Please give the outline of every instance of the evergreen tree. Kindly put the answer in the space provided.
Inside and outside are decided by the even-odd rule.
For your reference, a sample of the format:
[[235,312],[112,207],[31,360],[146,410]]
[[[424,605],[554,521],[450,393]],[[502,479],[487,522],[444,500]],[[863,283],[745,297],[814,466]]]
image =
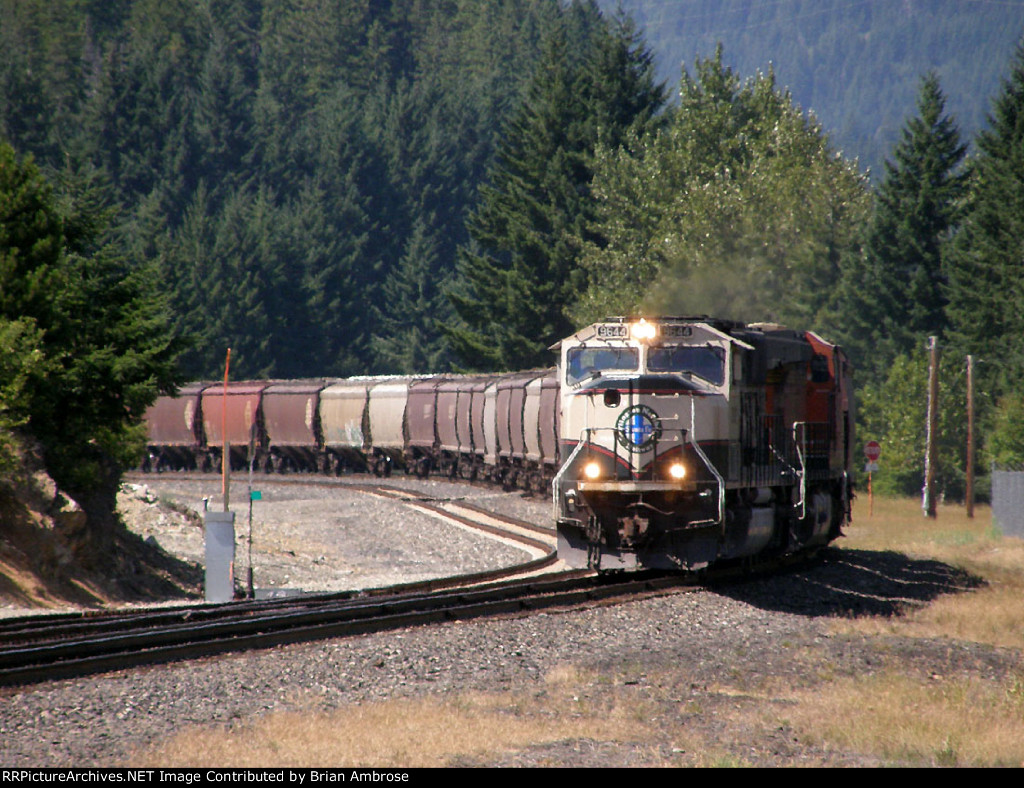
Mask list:
[[203,0],[208,6],[211,19],[208,47],[200,66],[194,125],[198,167],[206,187],[212,186],[219,193],[246,184],[252,177],[251,168],[259,162],[251,147],[254,134],[253,103],[258,86],[259,16],[259,0]]
[[387,298],[393,283],[408,277],[403,256],[416,246],[418,231],[430,241],[436,283],[451,281],[457,248],[468,239],[465,220],[506,121],[521,104],[530,68],[539,59],[540,43],[556,20],[572,18],[567,43],[577,61],[601,20],[593,6],[582,3],[566,12],[558,0],[467,0],[439,3],[416,0],[346,3],[329,0],[0,0],[0,128],[51,172],[68,161],[90,162],[107,174],[122,210],[115,219],[133,259],[158,261],[175,307],[175,322],[199,340],[186,361],[190,375],[217,375],[226,341],[236,348],[237,370],[259,375],[357,374],[379,366],[371,339],[376,324],[370,306]]
[[207,29],[213,23],[203,9],[182,0],[135,0],[119,45],[106,50],[88,117],[92,126],[91,150],[94,163],[103,168],[127,205],[150,196],[157,196],[165,222],[176,223],[200,177],[195,124],[201,67],[208,45]]
[[16,387],[26,397],[21,420],[26,430],[42,443],[45,466],[60,488],[71,495],[85,510],[97,555],[102,555],[115,523],[116,494],[122,470],[135,462],[146,441],[142,415],[159,393],[167,393],[179,382],[175,363],[180,344],[168,330],[163,301],[149,268],[130,266],[122,255],[120,241],[108,231],[112,212],[106,205],[105,190],[96,172],[69,170],[62,173],[55,193],[30,160],[19,160],[10,146],[0,144],[0,336],[36,369],[21,364],[21,372],[5,373],[0,388]]
[[1024,47],[1023,43],[1018,48],[1011,66],[1011,71],[993,105],[988,127],[979,134],[976,142],[978,153],[972,162],[973,184],[961,228],[954,241],[948,265],[950,336],[962,351],[976,355],[980,362],[981,386],[994,396],[1017,387],[1024,373],[1024,269],[1021,260],[1021,250],[1024,246]]
[[336,172],[340,177],[309,180],[291,207],[288,225],[280,230],[285,234],[287,248],[294,249],[301,273],[302,301],[293,306],[287,332],[294,344],[290,359],[282,359],[279,374],[310,376],[365,374],[367,367],[366,351],[371,324],[369,312],[374,296],[375,267],[369,262],[375,258],[371,238],[375,233],[373,210],[359,174],[361,158],[357,155]]
[[665,98],[662,86],[654,84],[650,56],[630,26],[620,21],[613,25],[604,20],[591,3],[573,3],[550,38],[529,87],[523,106],[513,119],[479,203],[467,226],[472,242],[461,249],[458,286],[451,297],[461,322],[447,330],[454,350],[467,366],[480,369],[514,369],[547,364],[549,343],[572,330],[566,310],[583,282],[577,266],[581,239],[587,238],[593,203],[590,192],[594,151],[600,143],[616,146],[631,130],[637,134],[651,125]]
[[664,130],[646,139],[635,139],[618,150],[599,148],[593,188],[597,203],[595,235],[603,241],[586,243],[581,261],[588,283],[571,311],[581,324],[609,315],[643,311],[676,314],[714,314],[735,319],[780,321],[813,328],[822,318],[823,296],[838,278],[839,261],[865,211],[867,191],[863,180],[853,166],[834,154],[819,126],[794,106],[788,93],[777,88],[771,72],[743,81],[723,64],[720,47],[715,57],[698,62],[695,75],[683,74],[679,106],[669,111]]
[[0,479],[10,474],[16,468],[18,440],[15,433],[26,424],[31,414],[30,404],[32,383],[46,379],[48,373],[53,367],[42,351],[43,335],[32,318],[13,319],[0,315]]
[[437,242],[427,234],[426,222],[420,221],[409,238],[407,249],[398,266],[383,284],[381,301],[372,309],[374,332],[372,342],[375,370],[382,373],[403,374],[442,372],[449,368],[448,349],[439,327],[448,320],[452,310],[444,291],[444,281],[438,278]]
[[838,290],[836,329],[859,369],[869,373],[886,371],[896,354],[920,351],[927,336],[943,336],[946,329],[946,248],[957,223],[967,188],[967,177],[960,166],[966,151],[953,120],[944,113],[945,100],[935,74],[922,78],[917,115],[908,121],[891,160],[886,162],[886,177],[877,190],[875,211],[867,233],[862,255],[851,255]]
[[1005,470],[1024,470],[1024,396],[1021,392],[1012,390],[1003,395],[993,408],[990,431],[987,437],[985,449],[988,461]]
[[43,384],[55,365],[42,351],[44,334],[40,326],[49,326],[58,319],[51,297],[58,284],[61,264],[60,219],[53,207],[52,191],[39,175],[31,159],[19,162],[11,146],[0,143],[0,470],[12,466],[15,441],[13,431],[26,423],[33,412],[29,404],[36,388]]
[[88,28],[81,21],[82,12],[79,0],[0,0],[0,138],[17,142],[21,150],[32,154],[40,161],[55,161],[79,143],[82,131],[77,119],[88,89],[86,80],[88,65],[85,55],[90,45]]
[[[919,494],[923,487],[927,421],[928,357],[923,351],[912,355],[898,354],[877,381],[865,381],[857,396],[859,440],[879,440],[883,453],[882,469],[874,476],[875,490],[883,494],[910,496]],[[962,500],[965,490],[965,463],[966,425],[963,416],[966,409],[966,393],[962,357],[952,353],[942,354],[939,377],[939,410],[937,420],[936,453],[936,486],[940,494],[955,500]]]

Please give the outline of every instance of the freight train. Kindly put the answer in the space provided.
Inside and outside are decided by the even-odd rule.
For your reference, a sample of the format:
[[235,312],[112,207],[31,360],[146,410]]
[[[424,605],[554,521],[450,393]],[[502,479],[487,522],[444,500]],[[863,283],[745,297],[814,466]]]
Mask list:
[[804,550],[831,542],[850,518],[852,492],[853,404],[849,364],[841,349],[810,332],[707,318],[611,318],[584,328],[558,344],[556,368],[483,376],[356,377],[339,380],[275,381],[191,384],[172,397],[161,397],[147,412],[150,444],[144,470],[219,469],[225,444],[232,468],[254,467],[267,472],[301,471],[336,474],[362,470],[385,476],[397,468],[422,476],[435,472],[454,478],[486,480],[552,495],[561,556],[569,565],[609,571],[648,568],[697,570],[719,561]]

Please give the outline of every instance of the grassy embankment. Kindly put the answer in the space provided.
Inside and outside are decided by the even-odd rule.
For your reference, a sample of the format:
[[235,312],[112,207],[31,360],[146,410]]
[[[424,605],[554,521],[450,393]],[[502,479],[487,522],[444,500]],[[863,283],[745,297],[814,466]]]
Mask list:
[[[645,763],[652,765],[742,765],[747,762],[736,745],[741,738],[750,743],[788,737],[805,756],[779,762],[806,765],[827,761],[827,752],[853,753],[862,763],[931,765],[1024,766],[1024,540],[1001,537],[992,527],[990,510],[981,507],[970,521],[961,507],[941,506],[937,520],[925,520],[916,500],[876,500],[872,518],[863,499],[841,549],[896,552],[912,558],[936,560],[968,571],[985,582],[968,593],[947,594],[895,616],[837,618],[830,624],[836,638],[850,638],[877,650],[879,668],[864,676],[837,675],[824,652],[793,654],[814,672],[813,686],[796,689],[781,680],[752,686],[742,676],[706,689],[705,700],[679,700],[680,676],[624,664],[615,675],[599,675],[571,666],[554,666],[544,684],[528,691],[399,699],[349,708],[329,714],[276,714],[234,731],[188,731],[139,758],[160,765],[362,765],[427,766],[494,762],[503,753],[535,745],[575,741],[585,747],[649,741]],[[902,669],[891,644],[908,638],[947,643],[950,649],[978,643],[1017,651],[1017,669],[995,677],[982,670],[930,675]],[[713,725],[698,724],[700,715],[715,716]]]
[[979,674],[973,675],[915,677],[892,666],[869,676],[834,680],[812,693],[797,694],[797,711],[789,720],[793,726],[827,746],[872,753],[883,761],[906,759],[941,765],[1024,765],[1024,612],[1024,540],[1004,537],[992,526],[991,509],[979,506],[973,519],[968,519],[963,506],[940,506],[935,520],[925,519],[918,500],[876,499],[873,516],[867,518],[865,500],[841,545],[845,549],[897,552],[915,558],[933,559],[965,570],[985,583],[969,593],[942,595],[925,605],[893,617],[864,617],[835,622],[837,633],[875,638],[883,649],[886,637],[923,638],[948,641],[950,649],[971,642],[1016,650],[1018,667],[1014,675],[993,680]]

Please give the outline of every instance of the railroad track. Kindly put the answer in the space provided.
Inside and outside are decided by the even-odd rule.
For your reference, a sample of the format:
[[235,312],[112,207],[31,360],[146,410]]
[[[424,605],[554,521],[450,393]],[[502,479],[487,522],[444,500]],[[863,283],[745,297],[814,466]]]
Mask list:
[[[557,536],[553,526],[543,526],[488,510],[457,497],[439,498],[416,491],[383,484],[351,482],[307,475],[261,477],[261,486],[295,486],[341,489],[360,492],[366,495],[393,500],[426,513],[447,523],[490,536],[515,546],[531,556],[529,560],[494,570],[389,587],[410,590],[437,590],[442,588],[459,587],[506,578],[531,575],[557,569]],[[181,482],[209,482],[215,475],[187,473],[174,475],[171,480]],[[125,479],[145,483],[154,481],[149,474],[128,474]]]
[[[587,591],[588,584],[598,585],[588,572],[559,573],[556,580],[539,583],[537,574],[553,571],[557,563],[553,530],[484,510],[465,501],[438,499],[393,487],[369,484],[344,484],[365,494],[395,499],[459,526],[475,529],[515,544],[530,553],[530,560],[501,569],[373,589],[214,604],[194,604],[154,609],[41,615],[0,621],[0,685],[24,684],[128,667],[431,622],[572,603],[572,595]],[[275,483],[311,484],[308,478],[295,478]]]
[[7,644],[0,652],[0,686],[22,685],[185,659],[379,631],[438,622],[563,608],[650,592],[670,590],[690,582],[681,576],[632,578],[616,582],[579,572],[565,572],[539,579],[520,579],[469,589],[395,593],[365,596],[330,595],[174,608],[136,613],[85,615],[66,621],[64,617],[39,617],[35,620],[7,620],[0,625],[0,641]]
[[[127,611],[83,612],[0,619],[0,687],[22,685],[207,656],[380,631],[439,622],[573,607],[644,594],[670,592],[711,580],[706,574],[632,574],[608,577],[587,570],[551,571],[556,565],[553,530],[483,510],[465,501],[432,498],[412,491],[374,484],[345,484],[368,494],[395,499],[458,523],[516,541],[535,555],[527,562],[496,570],[372,589],[213,604],[195,604]],[[751,569],[736,567],[714,573],[722,580]],[[288,483],[310,484],[310,480],[297,478]]]

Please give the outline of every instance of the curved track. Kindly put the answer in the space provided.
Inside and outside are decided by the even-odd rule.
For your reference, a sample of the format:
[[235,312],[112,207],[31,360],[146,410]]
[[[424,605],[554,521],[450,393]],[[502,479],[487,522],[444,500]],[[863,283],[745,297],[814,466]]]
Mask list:
[[[274,486],[284,487],[293,486],[350,492],[389,500],[450,525],[495,539],[513,547],[529,556],[528,560],[507,565],[498,569],[401,585],[402,589],[434,589],[466,586],[478,582],[489,582],[504,578],[532,575],[557,569],[557,538],[553,526],[543,526],[485,509],[459,497],[438,497],[418,491],[370,481],[356,482],[301,474],[282,476],[261,474],[258,485],[264,488]],[[163,476],[164,480],[174,483],[193,482],[207,483],[219,477],[211,474],[186,473]],[[130,474],[125,478],[144,484],[158,484],[159,480],[148,474]]]
[[[40,615],[0,620],[0,686],[22,685],[138,666],[451,620],[569,607],[645,593],[666,593],[713,579],[707,573],[661,575],[654,573],[601,576],[589,571],[552,571],[556,563],[552,530],[480,509],[466,502],[434,499],[418,493],[380,485],[349,485],[367,494],[397,499],[445,518],[515,541],[539,555],[527,562],[502,569],[380,588],[211,604],[195,604],[137,610]],[[755,569],[749,561],[714,571],[718,581]],[[302,478],[287,483],[310,483]]]
[[[494,570],[374,589],[221,604],[197,604],[141,610],[40,615],[0,621],[0,685],[35,682],[136,665],[377,630],[432,621],[572,603],[556,600],[559,594],[577,593],[596,581],[585,572],[562,573],[540,590],[536,580],[521,579],[544,571],[551,572],[557,561],[553,531],[459,501],[441,500],[393,487],[368,484],[344,485],[366,494],[396,499],[445,520],[513,542],[532,555],[526,562]],[[295,478],[267,480],[279,484],[336,484]],[[484,586],[471,592],[466,588]]]

